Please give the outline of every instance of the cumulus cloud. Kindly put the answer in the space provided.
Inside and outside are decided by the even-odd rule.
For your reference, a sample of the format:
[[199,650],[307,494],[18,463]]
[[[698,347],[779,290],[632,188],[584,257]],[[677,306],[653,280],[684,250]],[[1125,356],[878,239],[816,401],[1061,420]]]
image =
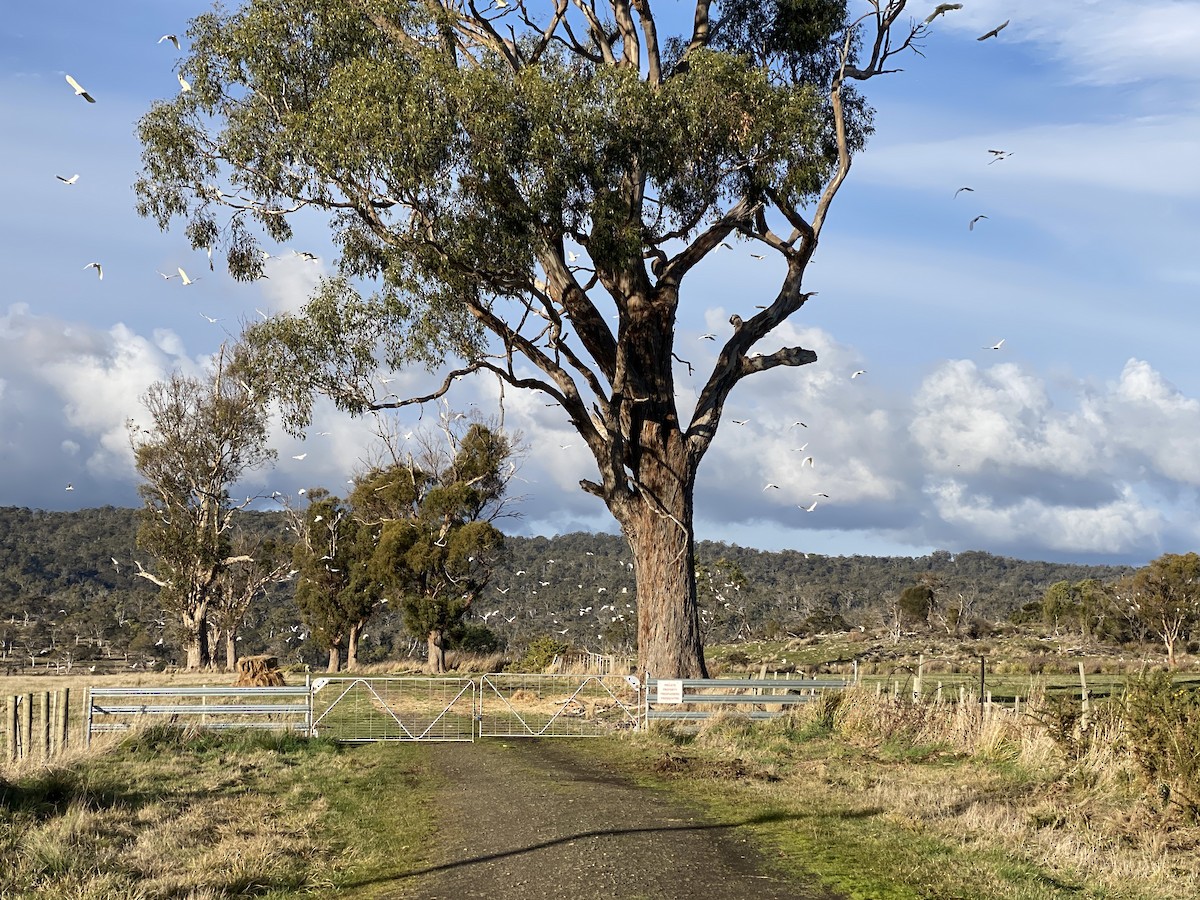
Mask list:
[[[73,482],[81,497],[90,479],[96,486],[96,502],[112,502],[132,496],[133,468],[125,422],[143,413],[139,400],[149,385],[176,368],[196,370],[200,364],[184,355],[181,341],[165,331],[148,340],[119,323],[106,331],[33,314],[27,305],[15,304],[0,317],[0,378],[14,386],[0,398],[6,430],[2,451],[13,478],[8,480],[9,502],[46,506],[29,498],[45,498],[44,485]],[[62,455],[46,453],[48,447],[59,447]]]

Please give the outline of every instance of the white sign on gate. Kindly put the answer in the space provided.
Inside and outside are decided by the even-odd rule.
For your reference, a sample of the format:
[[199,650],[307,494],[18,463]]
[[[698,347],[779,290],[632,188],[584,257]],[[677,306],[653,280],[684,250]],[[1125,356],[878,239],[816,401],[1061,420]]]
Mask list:
[[683,704],[683,680],[679,679],[661,679],[657,681],[657,692],[655,702],[659,704]]

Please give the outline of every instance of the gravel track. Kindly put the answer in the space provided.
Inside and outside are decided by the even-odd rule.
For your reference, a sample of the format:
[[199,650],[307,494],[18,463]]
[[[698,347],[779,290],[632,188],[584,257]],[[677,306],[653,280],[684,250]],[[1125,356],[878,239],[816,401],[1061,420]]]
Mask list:
[[771,871],[748,840],[743,821],[714,821],[658,792],[637,786],[590,755],[572,753],[570,742],[554,739],[438,745],[429,747],[428,764],[445,782],[436,799],[439,847],[431,854],[434,864],[393,884],[400,892],[391,896],[429,900],[480,898],[526,900],[624,898],[686,900],[834,900],[836,894],[794,883]]

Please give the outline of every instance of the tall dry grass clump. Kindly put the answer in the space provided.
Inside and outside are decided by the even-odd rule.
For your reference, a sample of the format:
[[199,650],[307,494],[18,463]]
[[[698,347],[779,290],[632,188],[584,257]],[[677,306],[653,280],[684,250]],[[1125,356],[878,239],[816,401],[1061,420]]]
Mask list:
[[1032,867],[1048,870],[1065,884],[1088,883],[1122,898],[1200,898],[1200,824],[1196,820],[1195,797],[1200,795],[1200,697],[1165,685],[1135,684],[1125,694],[1084,707],[1078,696],[1033,696],[1018,709],[988,703],[915,701],[860,687],[824,695],[781,718],[763,724],[732,714],[713,718],[680,744],[705,755],[715,777],[733,762],[739,779],[750,776],[752,790],[777,802],[871,810],[898,833],[934,834],[967,856],[1003,853]]

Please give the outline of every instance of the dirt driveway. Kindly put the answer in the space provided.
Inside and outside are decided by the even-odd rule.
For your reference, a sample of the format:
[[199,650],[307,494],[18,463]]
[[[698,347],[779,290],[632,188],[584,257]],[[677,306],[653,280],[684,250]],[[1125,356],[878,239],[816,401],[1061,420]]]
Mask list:
[[559,740],[492,740],[471,744],[446,744],[429,747],[429,763],[446,781],[439,797],[438,846],[431,855],[436,863],[395,883],[396,897],[447,900],[482,898],[521,900],[639,898],[659,900],[776,900],[831,900],[835,895],[791,882],[770,871],[747,841],[742,821],[711,821],[655,791],[637,786],[589,756],[572,754],[570,743]]

